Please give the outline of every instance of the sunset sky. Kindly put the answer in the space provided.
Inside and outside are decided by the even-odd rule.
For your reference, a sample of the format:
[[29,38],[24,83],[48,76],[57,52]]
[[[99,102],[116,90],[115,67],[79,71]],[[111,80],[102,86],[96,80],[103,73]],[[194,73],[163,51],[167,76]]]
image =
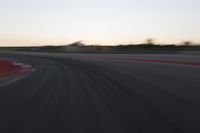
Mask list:
[[147,38],[154,38],[157,43],[180,43],[184,41],[190,40],[196,43],[200,43],[200,0],[0,0],[0,46],[36,45],[47,45],[66,44],[81,40],[89,44],[115,45],[116,44],[142,43]]

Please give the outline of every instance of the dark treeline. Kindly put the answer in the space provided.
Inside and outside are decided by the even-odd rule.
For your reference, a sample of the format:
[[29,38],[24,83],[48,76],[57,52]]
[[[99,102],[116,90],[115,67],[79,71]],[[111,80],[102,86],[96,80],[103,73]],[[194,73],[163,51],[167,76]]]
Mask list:
[[141,44],[133,44],[123,45],[111,46],[91,45],[86,45],[80,41],[68,45],[52,46],[45,46],[37,47],[39,46],[23,47],[1,47],[0,49],[5,50],[10,50],[25,51],[44,52],[60,52],[77,53],[75,52],[84,53],[156,53],[154,52],[161,53],[173,53],[179,51],[200,51],[200,45],[193,45],[188,42],[185,42],[185,43],[181,45],[177,45],[171,44],[171,45],[153,44],[151,40],[148,40],[149,43]]

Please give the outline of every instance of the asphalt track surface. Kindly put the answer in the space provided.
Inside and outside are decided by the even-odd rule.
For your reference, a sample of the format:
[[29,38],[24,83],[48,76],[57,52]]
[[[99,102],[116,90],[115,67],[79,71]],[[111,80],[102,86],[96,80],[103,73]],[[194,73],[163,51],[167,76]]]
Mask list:
[[[184,64],[172,63],[136,61],[131,61],[123,60],[126,58],[143,58],[147,60],[150,58],[162,60],[162,61],[171,59],[180,60],[186,62],[191,61],[195,62],[200,61],[200,56],[174,55],[126,55],[130,57],[123,55],[93,55],[69,54],[61,55],[37,54],[4,54],[0,54],[0,58],[9,59],[31,65],[35,68],[34,72],[25,78],[7,85],[0,88],[0,133],[200,133],[200,66],[196,66]],[[118,58],[113,61],[114,56]],[[124,58],[119,58],[121,56]]]

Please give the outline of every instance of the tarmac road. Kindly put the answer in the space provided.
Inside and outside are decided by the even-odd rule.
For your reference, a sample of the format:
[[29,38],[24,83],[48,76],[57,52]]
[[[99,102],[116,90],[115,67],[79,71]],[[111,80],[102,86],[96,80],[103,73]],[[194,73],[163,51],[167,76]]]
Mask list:
[[[116,59],[110,58],[111,55],[87,55],[65,54],[61,56],[48,55],[46,56],[38,54],[35,55],[24,53],[24,55],[6,54],[1,54],[0,57],[4,59],[10,59],[32,65],[36,70],[25,78],[7,85],[0,88],[0,133],[200,133],[200,66],[187,65],[187,64],[140,61],[133,60],[129,62],[123,54],[123,60],[118,54]],[[188,56],[170,55],[170,59],[175,59],[187,62],[191,60],[196,63],[200,57],[196,56]],[[162,60],[169,60],[169,55],[155,55],[151,58]],[[143,58],[148,60],[151,56],[149,55],[131,55],[131,58]]]

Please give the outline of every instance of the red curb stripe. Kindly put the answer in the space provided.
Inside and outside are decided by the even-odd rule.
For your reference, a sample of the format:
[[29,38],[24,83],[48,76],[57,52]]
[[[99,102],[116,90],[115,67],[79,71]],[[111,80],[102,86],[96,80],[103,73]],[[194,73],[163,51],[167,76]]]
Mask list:
[[26,75],[31,73],[35,70],[31,67],[33,66],[27,65],[26,65],[22,63],[13,62],[8,60],[0,60],[0,78],[3,78],[15,75],[15,76]]
[[35,69],[30,65],[25,64],[16,62],[14,62],[7,60],[0,60],[0,87],[7,84],[8,83],[10,83],[18,79],[20,79],[32,73]]

